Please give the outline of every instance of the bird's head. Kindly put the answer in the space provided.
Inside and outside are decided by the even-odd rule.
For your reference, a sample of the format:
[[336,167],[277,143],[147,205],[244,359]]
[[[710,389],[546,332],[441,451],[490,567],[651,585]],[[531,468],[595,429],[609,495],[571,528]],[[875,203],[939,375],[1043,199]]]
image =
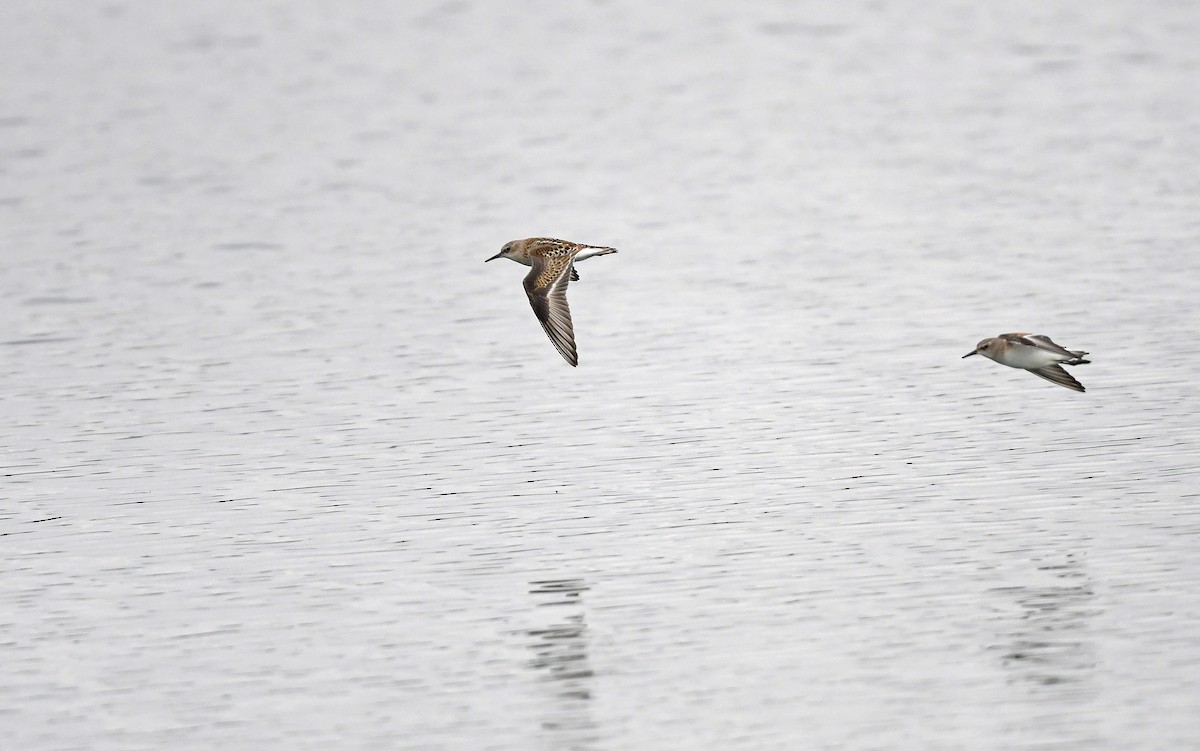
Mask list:
[[980,354],[978,355],[992,356],[995,343],[995,338],[987,338],[979,342],[974,350],[963,356],[963,359],[970,356]]
[[513,240],[507,243],[501,248],[500,252],[484,261],[490,261],[499,258],[507,258],[519,262],[524,262],[522,241]]

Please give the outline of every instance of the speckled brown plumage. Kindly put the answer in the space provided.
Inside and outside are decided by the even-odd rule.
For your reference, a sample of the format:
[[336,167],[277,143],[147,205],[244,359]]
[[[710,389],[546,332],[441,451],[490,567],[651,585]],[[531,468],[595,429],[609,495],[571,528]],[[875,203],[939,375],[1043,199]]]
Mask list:
[[498,254],[488,259],[506,258],[532,267],[523,283],[533,311],[554,345],[570,365],[577,366],[578,360],[571,315],[566,296],[566,290],[570,281],[578,280],[579,276],[574,269],[574,263],[594,256],[616,253],[616,248],[584,245],[554,238],[528,238],[507,243]]

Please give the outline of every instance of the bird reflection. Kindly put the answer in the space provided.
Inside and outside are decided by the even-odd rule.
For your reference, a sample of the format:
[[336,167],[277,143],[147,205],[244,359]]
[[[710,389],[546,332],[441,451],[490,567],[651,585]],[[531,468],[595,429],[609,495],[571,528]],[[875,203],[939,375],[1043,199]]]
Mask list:
[[593,672],[589,665],[587,649],[587,629],[582,604],[582,594],[589,588],[582,579],[531,581],[531,591],[538,608],[555,609],[541,612],[552,616],[545,625],[525,631],[534,656],[528,663],[550,687],[555,700],[551,706],[552,716],[543,723],[543,728],[555,734],[556,747],[583,750],[593,748],[598,741],[597,729],[591,716],[592,680]]
[[1069,558],[1065,564],[1040,568],[1061,580],[1063,584],[1023,587],[1005,587],[995,591],[1015,599],[1022,612],[1018,625],[997,648],[1001,652],[1003,665],[1016,680],[1041,689],[1049,689],[1063,695],[1089,693],[1090,681],[1097,664],[1094,645],[1089,635],[1088,622],[1096,613],[1094,589],[1077,561]]

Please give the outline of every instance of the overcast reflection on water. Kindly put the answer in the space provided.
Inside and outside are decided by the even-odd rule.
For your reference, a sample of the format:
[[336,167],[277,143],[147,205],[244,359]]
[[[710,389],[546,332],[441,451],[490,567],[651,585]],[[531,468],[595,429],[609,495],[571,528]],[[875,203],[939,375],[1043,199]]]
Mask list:
[[[1197,620],[1200,615],[1200,417],[1194,311],[1200,292],[1200,96],[1200,4],[1019,4],[486,2],[90,4],[0,3],[0,452],[0,660],[0,737],[13,749],[1063,749],[1189,748],[1200,735]],[[567,367],[534,320],[515,264],[484,264],[506,241],[542,234],[621,249],[587,264],[569,293],[581,364]],[[965,353],[982,337],[1026,329],[1091,353],[1076,393]]]

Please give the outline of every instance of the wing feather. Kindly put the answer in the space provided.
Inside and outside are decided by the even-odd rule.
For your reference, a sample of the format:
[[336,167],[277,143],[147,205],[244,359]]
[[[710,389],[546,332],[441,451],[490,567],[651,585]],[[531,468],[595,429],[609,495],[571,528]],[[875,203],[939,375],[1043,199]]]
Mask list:
[[1085,358],[1088,353],[1084,351],[1076,351],[1068,350],[1051,340],[1048,336],[1036,334],[1015,333],[1002,335],[1003,338],[1013,343],[1020,344],[1062,356],[1064,363],[1074,365],[1090,363]]
[[573,267],[571,255],[539,255],[532,256],[531,270],[524,280],[524,286],[532,308],[543,328],[558,351],[570,365],[577,366],[578,359],[570,310],[567,302],[566,291],[572,276]]
[[1086,388],[1059,365],[1055,364],[1031,370],[1029,372],[1058,385],[1080,392],[1084,392]]

